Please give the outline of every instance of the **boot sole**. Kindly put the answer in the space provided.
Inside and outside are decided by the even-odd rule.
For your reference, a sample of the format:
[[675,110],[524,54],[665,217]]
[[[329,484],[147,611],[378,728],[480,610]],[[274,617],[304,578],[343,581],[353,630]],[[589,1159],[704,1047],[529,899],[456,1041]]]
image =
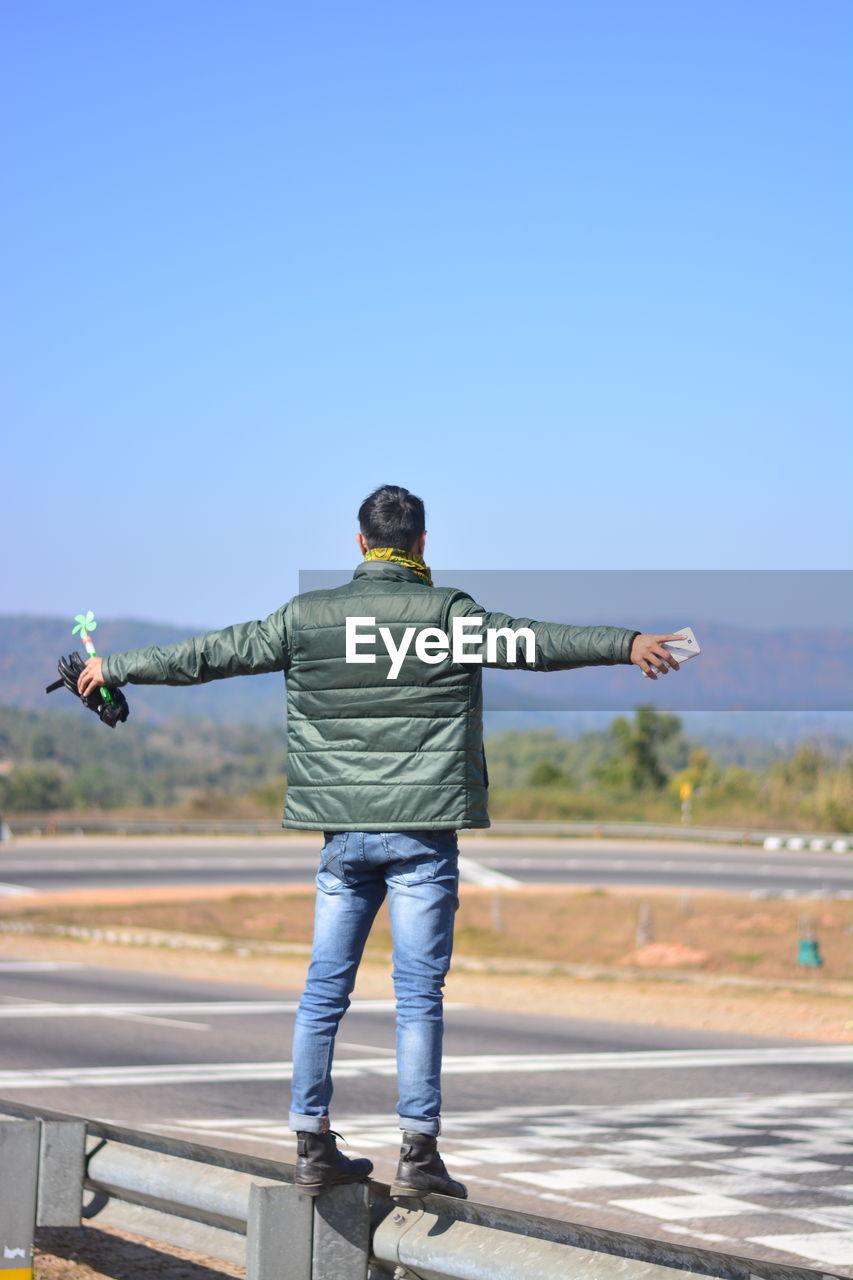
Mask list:
[[390,1197],[394,1199],[422,1199],[431,1194],[429,1190],[420,1190],[406,1186],[400,1186],[392,1184],[389,1190]]
[[463,1196],[453,1196],[450,1192],[440,1190],[418,1189],[403,1185],[396,1184],[392,1184],[389,1190],[389,1196],[393,1199],[422,1199],[434,1194],[449,1196],[450,1198],[467,1199],[467,1193]]
[[[314,1197],[340,1186],[349,1185],[354,1185],[367,1182],[371,1174],[367,1174],[362,1177],[336,1180],[328,1183],[303,1183],[295,1182],[294,1187],[298,1192]],[[2,1278],[2,1271],[0,1271],[0,1278]]]

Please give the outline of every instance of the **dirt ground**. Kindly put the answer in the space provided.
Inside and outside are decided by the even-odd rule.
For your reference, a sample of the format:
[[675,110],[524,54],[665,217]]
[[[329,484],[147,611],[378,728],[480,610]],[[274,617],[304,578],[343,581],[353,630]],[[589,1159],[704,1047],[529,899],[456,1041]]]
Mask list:
[[37,1232],[34,1262],[34,1280],[145,1280],[149,1277],[163,1277],[168,1276],[169,1280],[216,1280],[223,1276],[241,1278],[245,1276],[245,1268],[210,1259],[193,1252],[164,1244],[151,1245],[141,1238],[115,1228],[84,1228],[41,1229]]

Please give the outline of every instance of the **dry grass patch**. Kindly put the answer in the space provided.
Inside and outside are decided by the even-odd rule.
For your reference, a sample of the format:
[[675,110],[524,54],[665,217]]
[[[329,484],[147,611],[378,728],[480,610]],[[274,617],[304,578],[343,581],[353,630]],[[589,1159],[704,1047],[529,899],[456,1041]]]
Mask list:
[[[797,962],[798,938],[804,927],[815,930],[823,959],[822,978],[839,981],[853,979],[853,901],[805,899],[756,899],[746,895],[696,892],[583,889],[554,886],[495,891],[465,886],[457,922],[456,953],[463,956],[555,964],[647,969],[677,969],[709,974],[736,975],[782,982],[809,975]],[[4,911],[4,917],[39,924],[79,925],[100,928],[121,926],[210,935],[228,939],[309,945],[313,922],[312,896],[304,891],[169,891],[161,887],[155,900],[146,900],[146,890],[110,891],[109,901],[97,902],[97,895],[64,895],[64,900],[22,909],[19,901]],[[391,951],[390,924],[384,908],[379,914],[368,945],[367,956],[382,959]]]

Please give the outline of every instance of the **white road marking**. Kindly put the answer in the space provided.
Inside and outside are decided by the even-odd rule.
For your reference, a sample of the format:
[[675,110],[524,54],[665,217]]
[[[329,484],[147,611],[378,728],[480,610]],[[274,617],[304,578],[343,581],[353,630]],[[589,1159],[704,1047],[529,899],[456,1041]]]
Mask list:
[[[106,1006],[93,1006],[92,1016],[113,1017],[129,1021],[156,1024],[193,1030],[202,1030],[207,1031],[211,1029],[209,1024],[169,1017],[161,1017],[151,1016],[147,1013],[122,1012],[114,1011]],[[11,1003],[0,1007],[0,1017],[14,1017],[21,1013],[26,1017],[36,1016],[41,1012],[47,1011],[48,1016],[53,1016],[57,1008],[64,1007],[49,1001],[33,1001],[26,998],[6,994],[0,998]],[[147,1010],[149,1006],[141,1004],[140,1009]]]
[[781,1147],[775,1146],[773,1155],[751,1155],[743,1157],[731,1158],[728,1162],[729,1168],[747,1173],[774,1175],[784,1174],[790,1166],[790,1161],[795,1160],[798,1172],[808,1173],[837,1172],[838,1165],[825,1161],[803,1158],[800,1152],[790,1143]]
[[52,1068],[0,1072],[0,1089],[34,1089],[79,1087],[120,1087],[187,1083],[192,1084],[290,1079],[291,1063],[247,1063],[185,1063],[157,1066],[133,1066],[102,1068]]
[[[235,1129],[223,1127],[232,1123],[228,1120],[219,1122],[211,1121],[195,1127],[193,1121],[184,1121],[172,1123],[164,1122],[157,1122],[144,1127],[157,1132],[170,1132],[177,1133],[185,1137],[188,1129],[194,1133],[201,1129],[206,1137],[222,1137],[233,1139],[235,1135]],[[271,1131],[265,1131],[263,1135],[239,1134],[241,1139],[271,1146],[293,1148],[295,1143],[295,1133],[286,1126],[279,1125],[276,1130],[285,1136],[278,1137]]]
[[181,1019],[135,1014],[119,1014],[105,1015],[101,1014],[97,1016],[113,1016],[125,1021],[149,1024],[155,1024],[170,1027],[178,1027],[186,1029],[208,1031],[212,1029],[208,1024]]
[[319,859],[283,857],[279,855],[246,857],[218,856],[213,852],[210,857],[126,858],[33,858],[16,862],[4,860],[0,863],[5,871],[30,873],[50,871],[137,870],[199,869],[207,871],[214,870],[218,867],[252,869],[293,869],[316,870]]
[[36,972],[86,968],[86,966],[80,963],[72,962],[17,960],[2,960],[0,964],[0,973]]
[[715,1066],[816,1064],[853,1063],[853,1045],[820,1045],[757,1049],[703,1050],[669,1050],[565,1054],[446,1056],[443,1061],[443,1070],[456,1074],[480,1071],[487,1073],[504,1072],[570,1071],[651,1069],[656,1070]]
[[336,1039],[336,1051],[340,1049],[367,1051],[371,1053],[381,1053],[396,1057],[396,1049],[384,1047],[351,1042],[343,1042]]
[[812,1262],[848,1266],[853,1255],[853,1231],[838,1231],[823,1233],[783,1234],[749,1237],[749,1241],[775,1250],[785,1251],[802,1256]]
[[522,883],[518,880],[481,863],[459,855],[458,862],[460,881],[485,887],[504,888],[516,888]]
[[573,1191],[610,1186],[647,1185],[649,1179],[636,1176],[620,1170],[599,1167],[586,1169],[550,1170],[541,1173],[531,1172],[511,1172],[505,1175],[507,1178],[527,1183],[533,1186],[562,1191]]
[[613,1199],[610,1203],[620,1208],[661,1219],[683,1219],[706,1218],[746,1213],[759,1213],[762,1207],[751,1202],[710,1192],[703,1194],[691,1194],[680,1196],[646,1197]]
[[[289,1000],[241,1001],[130,1002],[106,1003],[89,1003],[33,1002],[0,1007],[0,1018],[88,1017],[92,1016],[129,1017],[162,1015],[201,1014],[205,1016],[236,1015],[252,1015],[276,1013],[294,1013],[298,1008],[298,1001]],[[386,999],[366,1000],[354,1000],[350,1007],[349,1013],[394,1013],[395,1001]],[[446,1010],[465,1008],[461,1003],[450,1002],[445,1005]]]
[[732,874],[771,877],[786,880],[792,877],[821,875],[848,879],[853,877],[853,870],[847,862],[818,868],[792,867],[788,865],[752,864],[746,859],[709,865],[697,859],[685,859],[678,862],[665,862],[658,859],[616,859],[608,856],[575,858],[527,858],[521,859],[497,855],[488,861],[492,871],[500,867],[515,868],[523,866],[525,870],[546,871],[628,871],[647,872],[682,871],[692,873],[712,872],[716,875]]
[[[175,1126],[169,1127],[185,1127],[205,1129],[212,1125],[216,1125],[220,1131],[237,1130],[247,1125],[252,1126],[259,1125],[281,1127],[280,1119],[272,1120],[268,1117],[257,1118],[253,1117],[215,1117],[208,1119],[184,1119],[175,1122]],[[164,1127],[165,1121],[163,1126],[158,1123],[156,1127]]]
[[[713,1066],[774,1065],[820,1065],[853,1064],[853,1046],[840,1045],[755,1050],[665,1051],[586,1054],[446,1056],[443,1065],[444,1075],[563,1072],[642,1069],[667,1070]],[[88,1087],[275,1080],[282,1081],[291,1078],[291,1061],[272,1062],[188,1063],[111,1067],[34,1068],[0,1072],[0,1090]],[[335,1066],[338,1080],[366,1075],[393,1076],[396,1072],[396,1061],[383,1056],[339,1061]]]

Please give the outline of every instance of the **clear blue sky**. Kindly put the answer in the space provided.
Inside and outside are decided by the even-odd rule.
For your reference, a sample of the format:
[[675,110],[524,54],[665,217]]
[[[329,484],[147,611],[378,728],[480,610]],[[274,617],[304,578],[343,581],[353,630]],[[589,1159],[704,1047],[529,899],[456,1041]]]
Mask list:
[[240,0],[6,1],[0,14],[2,155],[4,526],[3,612],[145,616],[201,627],[264,615],[297,590],[297,571],[355,563],[355,509],[379,482],[404,483],[427,500],[430,561],[444,568],[839,568],[849,566],[850,163],[851,6],[845,1],[519,0]]

